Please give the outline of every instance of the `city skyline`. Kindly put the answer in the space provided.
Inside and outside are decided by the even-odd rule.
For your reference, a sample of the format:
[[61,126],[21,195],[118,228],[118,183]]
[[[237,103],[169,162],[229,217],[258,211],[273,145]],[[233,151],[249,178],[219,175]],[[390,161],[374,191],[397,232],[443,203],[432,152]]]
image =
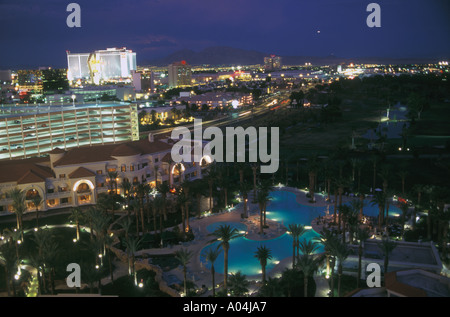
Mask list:
[[0,28],[9,31],[4,33],[3,40],[11,48],[0,52],[0,68],[36,67],[41,66],[66,67],[66,49],[75,53],[109,47],[126,47],[136,52],[138,66],[184,49],[196,51],[215,46],[226,46],[284,56],[335,56],[345,58],[370,57],[391,58],[428,58],[445,59],[450,56],[450,44],[445,40],[450,32],[450,25],[447,20],[450,5],[446,0],[377,1],[381,8],[381,28],[370,28],[365,24],[369,14],[366,10],[368,3],[354,0],[336,1],[324,0],[316,2],[300,3],[290,0],[276,1],[229,1],[212,5],[202,0],[183,2],[177,0],[161,1],[134,1],[125,5],[118,1],[77,1],[81,8],[81,28],[69,28],[66,24],[68,3],[48,0],[34,4],[28,0],[16,1],[4,0],[0,5],[1,10]]

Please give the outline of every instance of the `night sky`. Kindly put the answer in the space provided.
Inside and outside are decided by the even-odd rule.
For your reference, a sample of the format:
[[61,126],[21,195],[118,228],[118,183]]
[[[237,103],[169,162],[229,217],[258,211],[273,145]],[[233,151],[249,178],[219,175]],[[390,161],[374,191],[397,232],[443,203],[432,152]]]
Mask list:
[[[88,52],[109,47],[126,47],[137,52],[137,63],[162,57],[181,49],[191,49],[197,51],[210,46],[227,46],[287,56],[327,56],[331,54],[341,57],[450,58],[450,0],[253,0],[74,0],[0,0],[0,68],[11,68],[45,66],[66,67],[66,49],[75,52]],[[66,24],[66,7],[71,1],[81,5],[81,28],[69,28]],[[381,28],[369,28],[366,24],[366,7],[371,1],[381,5]]]

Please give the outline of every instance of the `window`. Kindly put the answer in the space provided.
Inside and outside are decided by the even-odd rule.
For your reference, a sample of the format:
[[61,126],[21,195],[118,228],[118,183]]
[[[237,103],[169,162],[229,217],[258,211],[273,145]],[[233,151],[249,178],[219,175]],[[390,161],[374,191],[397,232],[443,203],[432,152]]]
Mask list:
[[64,178],[67,176],[64,174],[59,174],[59,178]]
[[116,172],[116,168],[108,168],[108,172]]
[[122,165],[121,168],[121,172],[126,172],[126,165]]
[[135,168],[134,164],[131,164],[130,167],[130,171],[134,171],[135,169]]
[[69,203],[69,198],[61,198],[60,201],[61,204],[65,204]]
[[97,170],[96,173],[98,175],[102,175],[103,173],[103,171],[101,170]]
[[155,163],[158,163],[159,161],[159,159],[157,158],[155,158]]
[[133,179],[133,183],[136,184],[140,183],[139,182],[138,177],[134,177]]

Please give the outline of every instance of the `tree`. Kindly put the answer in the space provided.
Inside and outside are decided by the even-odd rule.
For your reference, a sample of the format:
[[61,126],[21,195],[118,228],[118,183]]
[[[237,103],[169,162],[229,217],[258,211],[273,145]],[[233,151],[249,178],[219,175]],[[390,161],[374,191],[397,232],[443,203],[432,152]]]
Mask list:
[[76,240],[79,241],[80,239],[80,220],[81,222],[84,218],[84,215],[80,208],[76,207],[75,206],[72,210],[70,217],[69,215],[69,220],[71,220],[75,222],[76,226]]
[[272,259],[271,250],[264,245],[262,246],[257,247],[257,251],[256,251],[254,256],[259,260],[262,270],[262,279],[263,285],[266,281],[266,270],[267,260],[268,260]]
[[336,239],[337,240],[333,240],[333,242],[331,246],[331,251],[338,261],[338,297],[341,297],[341,279],[343,271],[343,263],[346,259],[349,256],[350,252],[347,245],[346,244],[341,242],[340,240]]
[[211,242],[219,241],[219,246],[223,248],[224,254],[224,289],[226,293],[227,291],[228,269],[228,254],[230,246],[230,241],[243,235],[235,228],[233,228],[229,225],[221,225],[212,233],[208,235],[216,237]]
[[377,191],[371,201],[371,205],[374,206],[378,206],[379,210],[378,223],[378,230],[381,231],[382,219],[384,213],[385,201],[385,196],[383,192],[381,192]]
[[292,263],[293,261],[292,268],[296,267],[295,266],[295,261],[297,253],[298,255],[298,250],[296,253],[296,249],[299,244],[299,237],[305,233],[307,231],[306,230],[302,225],[298,224],[289,224],[289,230],[292,236],[293,240],[293,254]]
[[257,202],[260,208],[260,234],[262,234],[264,233],[263,229],[264,225],[264,209],[265,211],[267,201],[270,199],[267,192],[263,191],[259,191],[257,194],[256,198],[256,202]]
[[358,254],[358,269],[357,284],[357,288],[359,288],[361,279],[362,261],[363,250],[365,241],[370,237],[369,229],[365,228],[358,228],[356,231],[356,237],[359,241]]
[[210,269],[212,277],[212,287],[213,297],[215,297],[215,272],[214,263],[217,259],[220,254],[221,250],[218,248],[209,248],[205,251],[204,256],[206,260],[206,261],[211,263],[211,269]]
[[187,279],[186,275],[187,271],[187,266],[189,263],[192,256],[192,252],[186,249],[183,248],[175,252],[175,258],[180,262],[183,267],[184,288],[184,294],[187,294],[187,289],[186,285]]
[[248,218],[248,210],[247,206],[248,200],[248,194],[250,190],[249,186],[247,182],[243,181],[240,185],[240,190],[243,200],[244,206],[242,216],[242,218]]
[[12,296],[16,296],[15,284],[13,276],[16,269],[17,264],[16,257],[16,249],[13,243],[9,242],[0,245],[0,258],[5,270],[5,274],[6,286],[8,296],[11,296],[11,287],[12,289]]
[[305,253],[300,257],[298,259],[297,265],[299,269],[303,272],[304,284],[304,297],[308,297],[308,281],[311,276],[317,271],[319,265],[320,257],[314,258],[314,257],[310,255]]
[[136,260],[135,258],[135,254],[140,248],[142,243],[142,239],[131,237],[126,243],[127,250],[127,254],[129,254],[128,262],[131,263],[132,270],[132,273],[134,277],[134,282],[136,286],[137,284],[137,272],[135,268],[135,264]]
[[110,194],[117,194],[117,190],[118,186],[117,181],[118,176],[118,172],[116,171],[108,171],[107,175],[108,175],[110,187]]
[[40,206],[43,202],[43,200],[41,196],[39,195],[35,195],[34,197],[33,195],[32,201],[35,208],[36,216],[36,227],[39,231],[39,210]]
[[302,255],[312,255],[319,247],[317,243],[317,242],[305,239],[302,240],[302,241],[298,243],[298,249],[301,251]]
[[230,288],[230,294],[233,296],[237,297],[241,297],[248,293],[248,288],[250,284],[246,278],[246,276],[239,271],[236,273],[231,273],[229,280]]
[[21,190],[17,188],[14,188],[8,192],[8,196],[11,197],[12,201],[13,212],[16,214],[17,230],[21,231],[21,238],[23,242],[23,220],[22,222],[24,212],[26,211],[25,197],[25,193]]
[[388,271],[389,258],[392,251],[396,248],[397,244],[393,241],[391,240],[387,237],[383,237],[382,242],[377,244],[379,248],[380,248],[383,254],[384,258],[384,273],[385,275]]

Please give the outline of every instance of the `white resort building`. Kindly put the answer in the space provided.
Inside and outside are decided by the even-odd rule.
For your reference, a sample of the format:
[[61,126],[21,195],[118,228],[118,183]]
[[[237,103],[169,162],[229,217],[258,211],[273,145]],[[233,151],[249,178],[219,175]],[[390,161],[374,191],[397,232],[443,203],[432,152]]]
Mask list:
[[[123,195],[120,185],[125,178],[132,184],[144,183],[154,186],[156,181],[160,183],[165,182],[171,187],[180,183],[186,179],[193,180],[202,177],[203,171],[212,160],[208,157],[203,157],[199,162],[183,163],[178,167],[171,159],[171,151],[174,141],[170,139],[158,139],[150,135],[145,139],[117,144],[87,146],[65,150],[58,148],[53,149],[47,157],[38,157],[32,158],[0,161],[0,214],[9,214],[12,210],[12,199],[8,197],[8,192],[17,187],[25,193],[28,211],[34,211],[35,207],[32,200],[34,196],[39,195],[43,202],[38,210],[45,210],[91,204],[96,204],[98,194],[109,192],[117,182],[117,193]],[[116,172],[116,179],[109,178]]]

